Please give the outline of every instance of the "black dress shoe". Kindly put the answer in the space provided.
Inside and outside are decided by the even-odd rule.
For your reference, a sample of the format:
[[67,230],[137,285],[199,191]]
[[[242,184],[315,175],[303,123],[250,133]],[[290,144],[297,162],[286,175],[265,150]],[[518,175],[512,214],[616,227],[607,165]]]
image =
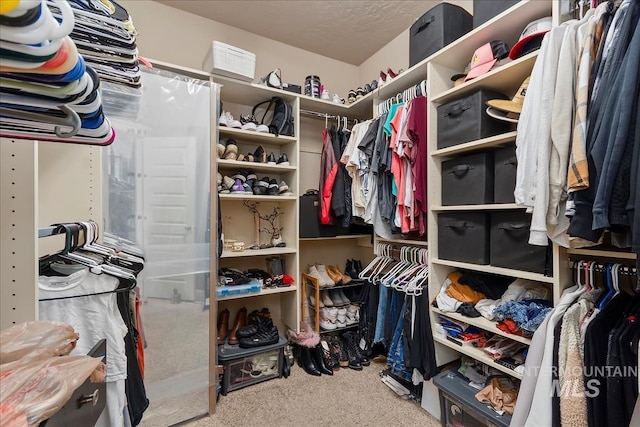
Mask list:
[[258,326],[255,324],[252,324],[245,326],[238,329],[236,335],[238,339],[251,337],[256,334],[258,330]]
[[313,348],[309,349],[312,355],[314,363],[319,371],[323,374],[328,375],[333,375],[333,370],[326,366],[324,362],[322,349],[319,344]]
[[275,179],[271,179],[269,183],[269,188],[268,186],[267,194],[270,195],[275,196],[279,194],[279,186],[276,180]]
[[287,166],[289,165],[289,160],[287,155],[285,154],[287,153],[283,153],[279,158],[277,161],[277,163],[278,165]]
[[278,164],[277,163],[277,160],[274,153],[272,152],[268,155],[267,160],[267,164],[274,165]]

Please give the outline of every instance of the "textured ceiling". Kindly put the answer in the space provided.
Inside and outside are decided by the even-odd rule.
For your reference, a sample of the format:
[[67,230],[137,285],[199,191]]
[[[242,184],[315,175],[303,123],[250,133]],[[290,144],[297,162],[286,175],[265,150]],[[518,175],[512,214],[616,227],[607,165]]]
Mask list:
[[[359,0],[329,1],[289,1],[279,0],[265,1],[229,0],[219,1],[156,0],[161,3],[268,38],[309,51],[355,65],[359,65],[405,30],[410,27],[415,20],[441,0],[406,1],[380,0],[369,1]],[[467,6],[472,0],[449,1]]]

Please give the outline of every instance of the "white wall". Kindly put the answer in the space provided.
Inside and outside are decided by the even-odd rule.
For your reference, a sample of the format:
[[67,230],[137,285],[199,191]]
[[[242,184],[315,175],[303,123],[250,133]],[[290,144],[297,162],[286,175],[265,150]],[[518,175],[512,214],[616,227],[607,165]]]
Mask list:
[[[213,40],[221,41],[257,54],[256,64],[255,81],[277,67],[281,68],[283,81],[303,85],[305,77],[312,74],[320,76],[322,83],[333,93],[341,93],[345,98],[350,89],[358,86],[358,67],[301,49],[211,20],[158,3],[146,0],[123,0],[119,2],[130,14],[139,33],[137,41],[141,56],[191,68],[201,69],[203,59]],[[242,14],[247,11],[237,11]]]

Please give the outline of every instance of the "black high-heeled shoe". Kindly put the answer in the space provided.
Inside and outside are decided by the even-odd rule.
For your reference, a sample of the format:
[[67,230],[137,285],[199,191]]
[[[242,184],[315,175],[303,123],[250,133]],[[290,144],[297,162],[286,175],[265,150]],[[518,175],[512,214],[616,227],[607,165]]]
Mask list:
[[323,352],[319,343],[312,349],[310,351],[313,357],[313,360],[316,366],[321,373],[327,375],[333,375],[333,370],[326,366],[323,357]]
[[312,355],[311,349],[307,347],[298,345],[299,351],[298,363],[305,371],[307,373],[314,376],[321,376],[321,373],[316,365],[314,361],[314,357]]

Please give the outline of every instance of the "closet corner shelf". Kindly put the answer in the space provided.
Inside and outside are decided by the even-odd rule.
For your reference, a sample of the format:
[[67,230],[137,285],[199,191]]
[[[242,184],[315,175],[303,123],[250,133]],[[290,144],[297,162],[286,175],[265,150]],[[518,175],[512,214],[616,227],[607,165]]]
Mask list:
[[271,255],[292,254],[297,252],[297,249],[292,247],[274,247],[276,248],[258,249],[255,250],[247,249],[241,252],[224,251],[220,258],[233,258],[248,257],[267,256]]
[[236,295],[225,296],[216,298],[217,301],[235,300],[244,298],[257,297],[268,295],[284,293],[291,292],[295,292],[297,289],[297,285],[293,285],[293,286],[277,288],[267,289],[263,289],[257,293],[252,293]]
[[299,94],[300,104],[301,109],[316,111],[325,113],[331,115],[345,116],[351,119],[355,118],[360,119],[370,118],[373,105],[373,91],[362,97],[362,98],[351,104],[338,104],[330,101]]
[[221,135],[232,137],[245,140],[258,141],[271,144],[287,144],[298,141],[296,137],[281,135],[282,136],[277,136],[271,133],[251,131],[223,126],[218,126],[218,130]]
[[476,49],[485,43],[495,40],[502,40],[511,46],[515,44],[527,24],[536,19],[551,15],[553,2],[549,0],[523,0],[486,22],[482,25],[458,39],[428,58],[429,61],[445,66],[453,70],[463,70]]
[[450,260],[438,259],[431,259],[431,264],[440,265],[469,270],[489,273],[512,277],[547,283],[554,283],[554,278],[542,274],[525,271],[487,265],[475,264]]
[[523,375],[507,367],[495,362],[492,358],[487,355],[480,349],[470,346],[459,346],[438,335],[433,336],[434,341],[438,343],[453,349],[459,352],[467,355],[472,358],[488,365],[518,379],[522,379]]
[[355,239],[368,238],[372,237],[368,234],[355,234],[353,235],[341,235],[329,237],[304,238],[299,238],[300,241],[310,242],[319,241],[336,240]]
[[492,210],[502,210],[521,209],[525,208],[514,203],[510,204],[490,204],[468,205],[441,206],[434,206],[430,209],[435,212],[456,211],[469,211]]
[[444,157],[456,155],[498,146],[515,141],[517,134],[517,130],[485,138],[432,151],[431,155],[435,157]]
[[270,201],[276,202],[281,201],[295,201],[299,198],[295,196],[259,196],[248,194],[235,194],[231,193],[229,194],[219,194],[220,200],[247,200]]
[[513,94],[520,86],[524,80],[531,72],[539,52],[535,51],[524,56],[492,70],[484,75],[447,90],[431,98],[431,101],[436,104],[443,104],[454,100],[460,98],[480,89],[491,89],[499,91],[509,95]]
[[531,339],[505,332],[496,327],[496,322],[491,321],[483,317],[471,318],[455,312],[445,312],[435,307],[431,307],[431,310],[435,313],[467,324],[472,325],[489,332],[500,335],[527,345],[531,345]]
[[265,171],[277,173],[291,172],[297,170],[297,166],[270,165],[265,163],[249,162],[231,160],[217,159],[218,169],[234,170],[249,169],[256,171]]
[[566,251],[568,255],[576,255],[598,257],[615,258],[632,260],[636,260],[636,254],[632,252],[617,251],[613,250],[593,249],[584,248],[580,249],[571,249],[571,248]]
[[399,238],[386,239],[376,236],[375,240],[376,242],[394,244],[402,245],[417,246],[421,246],[428,247],[428,241],[418,240],[411,240]]
[[[269,101],[272,97],[277,96],[282,98],[288,102],[293,102],[300,96],[294,93],[253,83],[217,75],[210,76],[214,82],[223,85],[221,92],[225,102],[240,104],[246,106],[252,106],[264,101]],[[245,114],[249,114],[248,110]]]

